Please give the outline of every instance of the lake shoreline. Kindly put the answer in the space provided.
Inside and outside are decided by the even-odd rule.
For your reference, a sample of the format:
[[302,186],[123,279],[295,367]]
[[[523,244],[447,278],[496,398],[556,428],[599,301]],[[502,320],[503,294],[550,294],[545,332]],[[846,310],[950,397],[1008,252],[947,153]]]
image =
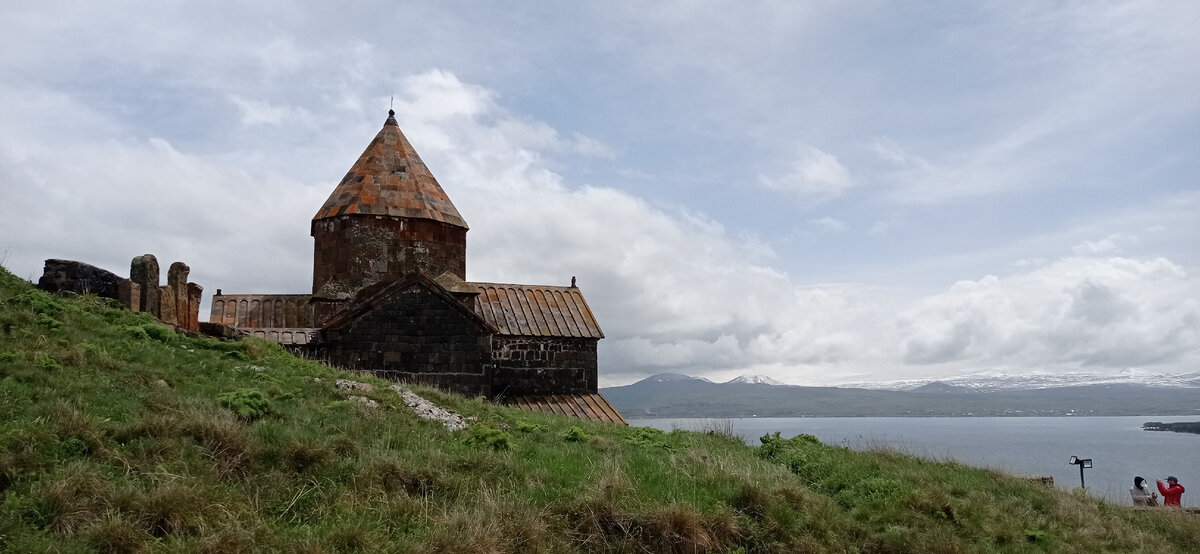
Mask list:
[[1166,431],[1179,433],[1200,434],[1200,422],[1175,422],[1171,423],[1157,422],[1148,422],[1143,424],[1143,430],[1148,431]]
[[[705,430],[737,436],[748,444],[758,446],[760,437],[778,432],[785,437],[808,433],[818,438],[822,443],[859,450],[892,450],[936,461],[950,461],[1016,475],[1044,475],[1053,477],[1057,487],[1066,491],[1080,487],[1079,468],[1068,463],[1070,456],[1093,459],[1095,466],[1084,471],[1088,494],[1118,504],[1131,505],[1128,491],[1134,476],[1179,475],[1185,483],[1200,480],[1200,460],[1195,457],[1197,444],[1192,434],[1142,432],[1142,416],[976,417],[712,418],[627,418],[631,426],[647,426],[669,431],[674,429]],[[1194,415],[1162,418],[1166,424],[1195,420]],[[1197,505],[1197,498],[1184,497],[1185,505]]]

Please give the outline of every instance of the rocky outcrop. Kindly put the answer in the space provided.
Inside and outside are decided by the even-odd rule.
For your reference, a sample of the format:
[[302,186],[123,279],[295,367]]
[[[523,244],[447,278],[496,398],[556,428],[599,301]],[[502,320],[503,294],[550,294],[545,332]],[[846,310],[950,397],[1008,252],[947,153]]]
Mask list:
[[37,284],[38,288],[50,292],[68,292],[80,294],[95,294],[102,297],[113,298],[119,298],[119,282],[124,279],[111,272],[92,265],[77,261],[57,259],[46,259],[44,267],[44,272]]
[[226,340],[237,340],[245,336],[246,333],[226,324],[211,322],[199,322],[198,329],[202,334],[213,337]]
[[456,413],[444,409],[403,387],[398,385],[388,387],[402,397],[404,403],[420,417],[438,422],[451,431],[455,431],[467,428],[469,425],[464,417]]

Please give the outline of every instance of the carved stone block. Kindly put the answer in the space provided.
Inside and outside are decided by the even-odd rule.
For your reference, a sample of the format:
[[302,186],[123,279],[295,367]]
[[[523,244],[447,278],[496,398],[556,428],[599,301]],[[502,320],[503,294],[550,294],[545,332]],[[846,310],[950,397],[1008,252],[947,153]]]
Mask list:
[[129,279],[120,279],[118,282],[118,299],[126,308],[135,313],[140,311],[141,303],[140,305],[141,297],[140,286]]
[[161,295],[159,283],[159,267],[156,257],[151,254],[146,254],[134,258],[131,263],[130,280],[139,285],[140,289],[140,306],[142,311],[161,318]]

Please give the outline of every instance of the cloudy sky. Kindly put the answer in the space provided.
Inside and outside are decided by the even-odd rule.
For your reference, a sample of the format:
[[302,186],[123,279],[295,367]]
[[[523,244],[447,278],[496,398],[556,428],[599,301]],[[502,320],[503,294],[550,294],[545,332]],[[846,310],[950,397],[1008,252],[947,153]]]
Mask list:
[[312,288],[309,220],[382,124],[392,98],[400,125],[469,224],[468,280],[566,285],[574,274],[608,337],[600,343],[601,384],[614,386],[667,370],[720,380],[756,373],[799,385],[961,376],[983,372],[1180,372],[1200,370],[1200,30],[1200,3],[1170,0],[1119,2],[448,2],[6,2],[0,5],[0,261],[13,272],[36,281],[44,258],[80,259],[125,274],[132,256],[154,252],[163,265],[182,259],[206,291],[304,293]]

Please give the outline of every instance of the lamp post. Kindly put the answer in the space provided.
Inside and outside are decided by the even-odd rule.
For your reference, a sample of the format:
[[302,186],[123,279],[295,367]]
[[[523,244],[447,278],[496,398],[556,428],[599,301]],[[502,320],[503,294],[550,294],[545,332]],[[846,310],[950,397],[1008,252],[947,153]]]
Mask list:
[[1086,488],[1084,482],[1084,468],[1093,468],[1092,459],[1083,459],[1076,456],[1071,456],[1069,460],[1069,464],[1074,465],[1079,465],[1081,488]]

